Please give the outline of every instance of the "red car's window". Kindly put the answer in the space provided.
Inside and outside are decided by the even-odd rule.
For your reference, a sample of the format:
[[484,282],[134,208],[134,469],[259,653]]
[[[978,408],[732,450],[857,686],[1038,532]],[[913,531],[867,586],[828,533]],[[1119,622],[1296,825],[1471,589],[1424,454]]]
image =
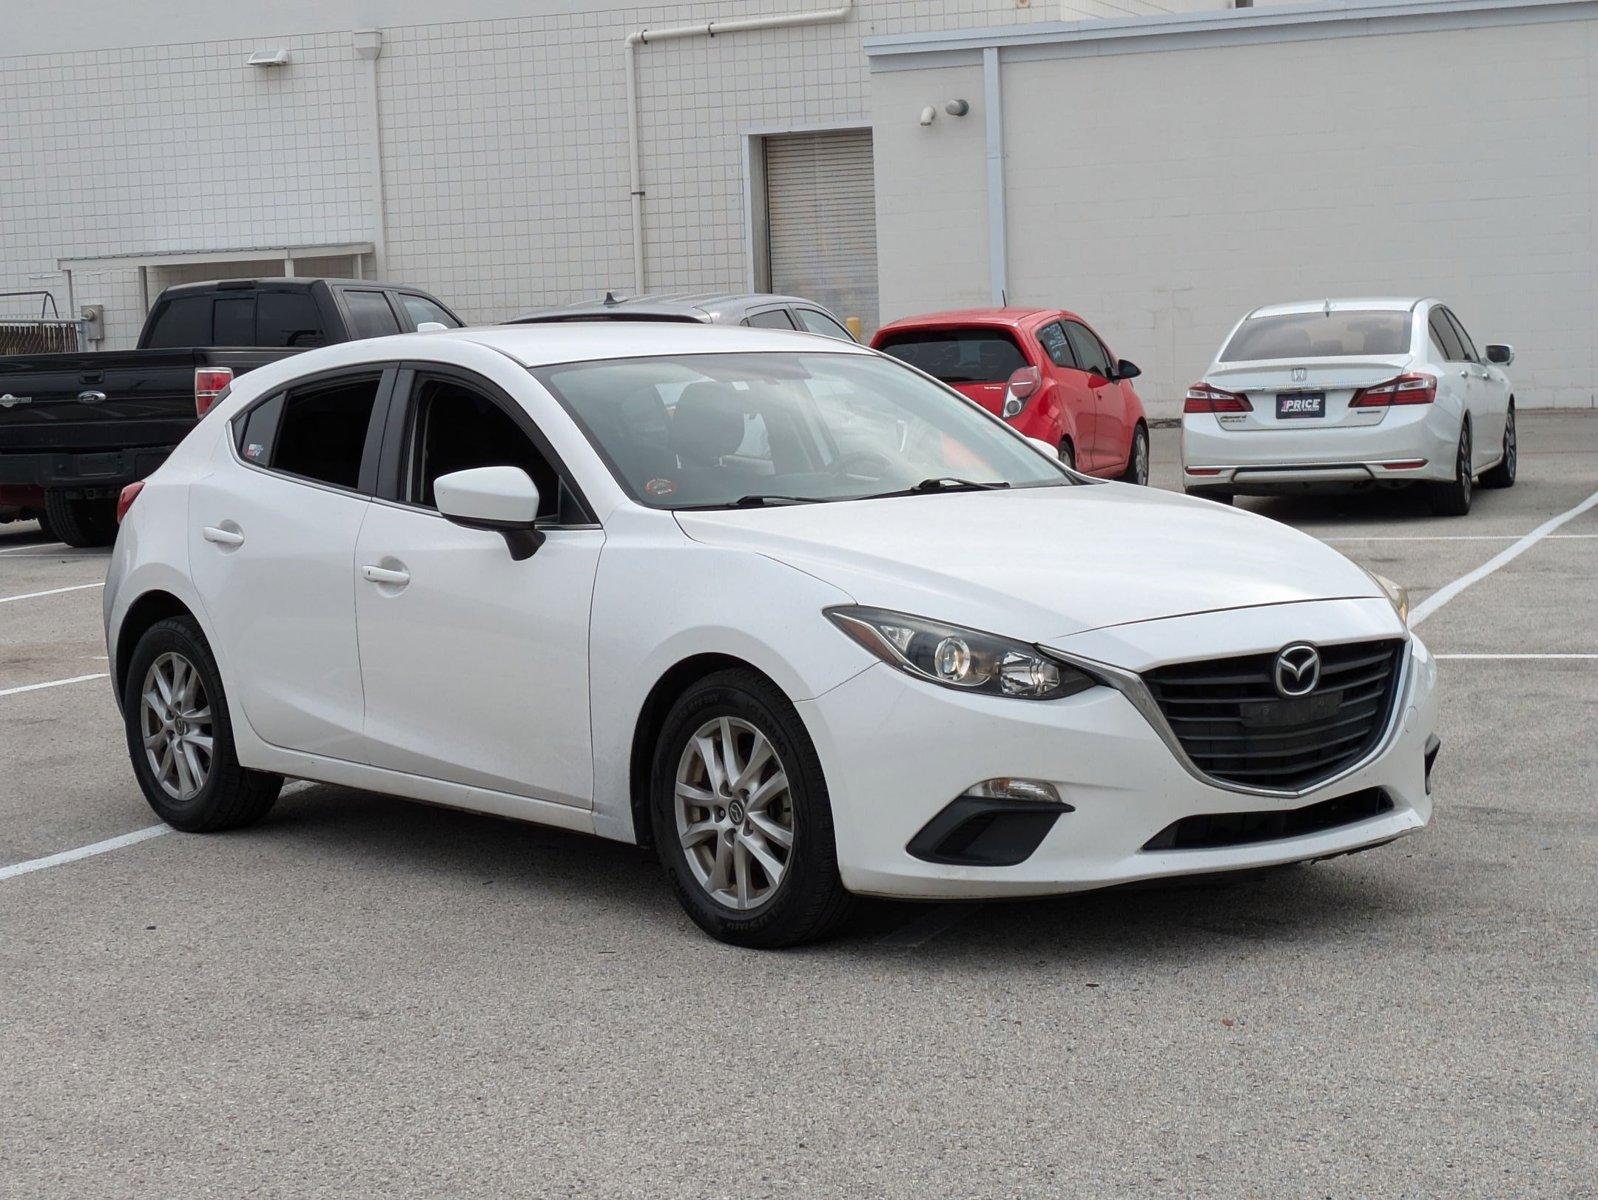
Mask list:
[[926,330],[908,330],[887,335],[876,348],[950,384],[981,382],[1004,382],[1018,369],[1030,365],[1013,336],[1004,329],[974,327],[966,328]]

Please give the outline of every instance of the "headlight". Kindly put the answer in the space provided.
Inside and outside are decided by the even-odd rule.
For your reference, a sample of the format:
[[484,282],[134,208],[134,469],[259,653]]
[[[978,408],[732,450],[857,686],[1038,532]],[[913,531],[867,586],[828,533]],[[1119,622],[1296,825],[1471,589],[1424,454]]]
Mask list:
[[967,628],[875,608],[844,606],[825,610],[827,617],[858,643],[885,662],[913,676],[954,689],[1034,700],[1053,700],[1071,696],[1095,686],[1096,680],[1078,669],[1044,656],[1036,647]]
[[1366,571],[1382,590],[1393,606],[1401,621],[1407,626],[1410,607],[1407,588],[1379,574]]

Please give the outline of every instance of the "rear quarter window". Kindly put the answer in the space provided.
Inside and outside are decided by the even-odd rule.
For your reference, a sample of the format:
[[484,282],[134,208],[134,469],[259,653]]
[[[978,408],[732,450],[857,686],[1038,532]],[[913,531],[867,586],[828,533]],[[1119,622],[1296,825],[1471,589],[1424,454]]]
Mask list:
[[1015,338],[1007,330],[987,328],[964,328],[960,329],[914,330],[888,334],[878,345],[878,349],[929,374],[945,383],[1004,382],[1017,370],[1029,365]]

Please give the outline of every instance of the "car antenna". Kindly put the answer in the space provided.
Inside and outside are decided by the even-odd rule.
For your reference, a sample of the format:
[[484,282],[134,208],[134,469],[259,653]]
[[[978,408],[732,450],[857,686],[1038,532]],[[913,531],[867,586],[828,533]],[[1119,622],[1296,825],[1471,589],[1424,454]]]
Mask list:
[[614,306],[619,303],[611,290],[607,290],[603,303],[607,306]]

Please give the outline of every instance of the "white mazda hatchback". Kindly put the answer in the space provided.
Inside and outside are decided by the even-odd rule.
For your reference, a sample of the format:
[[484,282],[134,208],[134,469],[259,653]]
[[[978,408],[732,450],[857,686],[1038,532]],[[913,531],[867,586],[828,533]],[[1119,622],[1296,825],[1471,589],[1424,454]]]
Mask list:
[[894,359],[824,336],[714,327],[565,325],[406,335],[312,350],[243,377],[148,481],[130,488],[106,586],[106,636],[134,772],[155,812],[181,830],[218,830],[259,820],[292,775],[655,845],[688,914],[718,939],[769,947],[818,937],[839,922],[852,895],[964,898],[1046,894],[1156,877],[1262,867],[1365,850],[1426,825],[1435,737],[1434,661],[1406,627],[1403,593],[1305,535],[1266,519],[1185,497],[1078,477],[970,401]]
[[1234,496],[1420,486],[1440,515],[1464,515],[1470,508],[1474,481],[1493,487],[1513,486],[1517,464],[1513,391],[1503,368],[1514,362],[1510,345],[1488,344],[1481,353],[1450,308],[1433,299],[1320,300],[1256,308],[1234,327],[1203,379],[1187,391],[1182,428],[1183,485],[1187,493],[1230,503]]

